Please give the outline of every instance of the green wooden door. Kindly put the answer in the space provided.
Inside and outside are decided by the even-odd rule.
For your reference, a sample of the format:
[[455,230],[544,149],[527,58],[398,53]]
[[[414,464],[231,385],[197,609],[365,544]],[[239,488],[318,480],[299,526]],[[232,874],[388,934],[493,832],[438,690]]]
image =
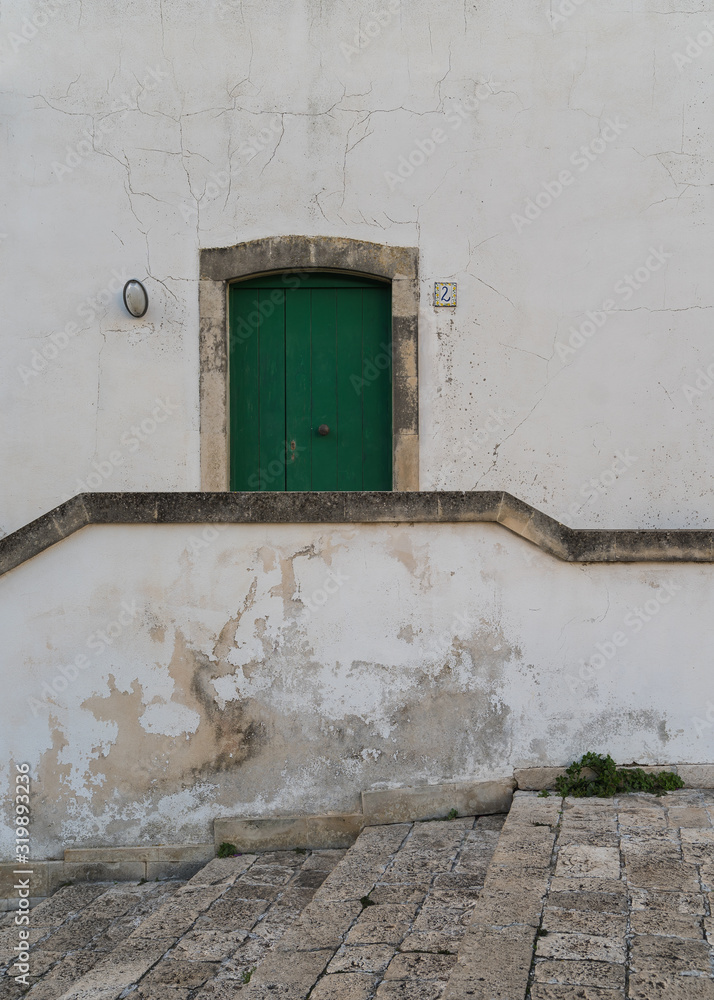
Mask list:
[[231,490],[289,491],[318,490],[392,490],[392,464],[391,288],[385,283],[350,275],[287,273],[232,284],[229,293],[230,472]]

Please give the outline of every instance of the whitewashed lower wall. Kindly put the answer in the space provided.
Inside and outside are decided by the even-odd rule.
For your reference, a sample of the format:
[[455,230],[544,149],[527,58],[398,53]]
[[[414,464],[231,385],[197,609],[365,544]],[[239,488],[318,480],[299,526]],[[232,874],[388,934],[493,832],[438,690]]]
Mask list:
[[[0,790],[6,804],[15,762],[30,762],[33,776],[33,849],[36,857],[59,856],[64,847],[210,840],[214,817],[344,811],[356,808],[362,788],[510,775],[515,766],[564,764],[588,749],[610,752],[621,762],[712,762],[714,682],[711,673],[714,565],[571,565],[558,562],[494,524],[430,525],[364,525],[92,526],[0,578],[1,671],[3,714]],[[9,857],[15,834],[7,823],[2,828],[1,857]]]

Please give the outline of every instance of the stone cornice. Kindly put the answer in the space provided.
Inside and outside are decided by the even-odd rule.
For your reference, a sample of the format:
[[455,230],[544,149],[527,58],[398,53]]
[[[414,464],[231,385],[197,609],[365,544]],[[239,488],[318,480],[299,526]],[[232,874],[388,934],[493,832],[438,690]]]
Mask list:
[[0,576],[75,532],[90,524],[331,523],[437,523],[496,522],[562,561],[581,563],[658,562],[714,562],[714,530],[638,530],[572,529],[503,491],[430,492],[334,492],[96,493],[80,494],[0,540]]

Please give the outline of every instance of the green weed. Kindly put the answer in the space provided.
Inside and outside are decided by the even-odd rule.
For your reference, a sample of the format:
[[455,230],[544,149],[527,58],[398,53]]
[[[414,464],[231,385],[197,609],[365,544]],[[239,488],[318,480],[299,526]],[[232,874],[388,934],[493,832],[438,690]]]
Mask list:
[[[634,792],[643,792],[662,796],[668,791],[684,787],[684,782],[680,777],[672,772],[647,773],[640,768],[625,769],[617,767],[610,755],[602,755],[589,752],[568,767],[564,776],[559,776],[556,780],[556,790],[560,796],[586,797],[590,796],[605,797]],[[583,776],[582,771],[587,768],[595,773],[595,779]]]

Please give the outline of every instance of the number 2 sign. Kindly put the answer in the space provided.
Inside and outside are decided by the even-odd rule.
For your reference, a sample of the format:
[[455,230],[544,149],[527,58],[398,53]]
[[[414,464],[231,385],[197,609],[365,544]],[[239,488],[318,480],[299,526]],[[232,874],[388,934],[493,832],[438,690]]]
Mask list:
[[457,301],[457,284],[454,282],[435,282],[434,303],[434,307],[456,307]]

